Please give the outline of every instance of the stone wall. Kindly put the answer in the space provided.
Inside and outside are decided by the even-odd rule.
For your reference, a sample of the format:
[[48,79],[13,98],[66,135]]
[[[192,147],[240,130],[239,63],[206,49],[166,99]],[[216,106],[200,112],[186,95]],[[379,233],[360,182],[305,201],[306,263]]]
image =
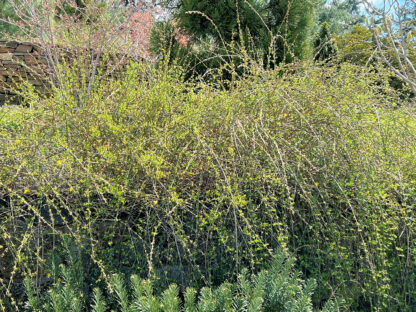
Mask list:
[[16,105],[19,101],[15,91],[16,83],[23,80],[27,81],[33,85],[38,89],[44,89],[45,83],[48,77],[45,71],[47,61],[40,47],[32,43],[0,40],[0,105],[7,101]]
[[[19,82],[26,81],[33,85],[36,91],[47,94],[51,71],[49,69],[48,62],[45,51],[42,47],[33,43],[0,40],[0,106],[6,102],[12,104],[18,104],[21,102],[16,92],[17,87]],[[141,62],[145,60],[130,57],[122,54],[109,54],[106,58],[100,57],[98,61],[105,76],[118,78],[124,71],[129,60]],[[60,46],[56,50],[59,57],[69,63],[76,57],[74,53],[70,53],[68,47]],[[96,59],[96,54],[92,54],[92,52],[87,50],[77,51],[83,55],[92,55],[86,60]]]

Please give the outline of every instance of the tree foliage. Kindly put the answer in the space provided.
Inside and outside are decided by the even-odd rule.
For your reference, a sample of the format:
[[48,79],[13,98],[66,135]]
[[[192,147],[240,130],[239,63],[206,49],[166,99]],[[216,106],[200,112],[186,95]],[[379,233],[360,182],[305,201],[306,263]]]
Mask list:
[[272,62],[289,62],[297,58],[304,58],[308,56],[310,51],[310,38],[315,7],[315,3],[310,1],[291,0],[279,1],[271,0],[266,2],[255,0],[245,1],[241,0],[211,1],[204,1],[184,0],[179,3],[179,8],[175,16],[178,18],[181,27],[197,38],[212,38],[219,44],[228,43],[234,41],[247,49],[259,51],[264,55],[272,54]]
[[356,64],[362,65],[366,65],[370,64],[376,60],[376,56],[374,52],[374,46],[373,37],[371,32],[368,28],[358,25],[354,25],[351,30],[341,35],[336,37],[336,42],[339,49],[339,57],[341,61],[347,61]]
[[337,53],[337,49],[336,44],[332,37],[330,32],[328,23],[324,22],[321,26],[320,31],[314,43],[315,51],[314,59],[321,61],[327,61],[334,57]]
[[322,23],[327,22],[330,28],[330,32],[339,35],[349,30],[352,26],[357,25],[364,22],[364,16],[361,10],[361,0],[321,0],[318,9],[317,16],[316,14],[317,25],[321,25]]
[[0,0],[0,38],[1,38],[8,35],[12,35],[18,33],[18,27],[7,22],[10,18],[13,22],[17,17],[9,0]]

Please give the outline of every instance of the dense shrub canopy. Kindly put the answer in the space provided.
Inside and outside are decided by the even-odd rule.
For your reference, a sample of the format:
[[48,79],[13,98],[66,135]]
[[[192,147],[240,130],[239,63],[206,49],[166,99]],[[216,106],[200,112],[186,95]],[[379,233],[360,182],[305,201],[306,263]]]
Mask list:
[[180,68],[154,70],[132,63],[121,80],[97,79],[83,106],[78,107],[76,96],[80,79],[69,72],[62,81],[64,88],[54,90],[50,97],[42,98],[29,89],[23,95],[27,107],[0,107],[0,210],[1,296],[16,298],[22,276],[30,276],[39,281],[45,277],[48,251],[59,242],[62,235],[69,235],[87,249],[104,280],[114,271],[150,277],[158,276],[161,284],[173,281],[184,286],[219,284],[241,272],[242,266],[256,272],[271,257],[276,247],[298,255],[297,265],[308,276],[316,278],[318,286],[314,299],[316,303],[336,295],[352,310],[410,310],[415,304],[415,277],[414,204],[416,173],[415,153],[416,125],[414,108],[401,101],[389,87],[381,68],[373,72],[351,65],[316,67],[306,63],[267,72],[257,68],[245,79],[229,84],[226,89],[216,86],[183,83]]
[[[11,17],[10,24],[0,20],[0,30],[43,47],[36,57],[49,79],[44,87],[35,89],[34,73],[20,74],[21,61],[31,61],[27,46],[10,43],[0,47],[2,94],[21,102],[21,106],[0,106],[0,311],[150,311],[310,311],[314,308],[360,311],[414,311],[416,306],[416,270],[415,211],[416,179],[415,56],[414,1],[396,1],[394,6],[355,0],[227,0],[135,1],[105,0],[0,0],[0,17]],[[369,16],[367,27],[359,26],[364,8]],[[170,12],[158,5],[160,1],[174,6]]]

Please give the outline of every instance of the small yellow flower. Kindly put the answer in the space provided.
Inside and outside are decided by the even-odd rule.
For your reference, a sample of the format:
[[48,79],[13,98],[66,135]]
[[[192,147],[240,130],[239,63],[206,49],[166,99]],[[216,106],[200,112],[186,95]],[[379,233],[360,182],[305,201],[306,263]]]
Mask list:
[[70,186],[69,191],[72,192],[73,190],[72,186],[71,188]]
[[24,190],[24,194],[25,194],[29,193],[29,189],[25,188]]
[[49,271],[47,274],[48,279],[49,278],[51,277],[51,273]]
[[315,184],[318,188],[319,185],[319,182],[315,182]]
[[16,141],[16,144],[20,144],[21,142],[21,140],[20,139],[16,139],[15,143]]
[[58,160],[57,162],[58,166],[61,166],[62,164],[62,160]]

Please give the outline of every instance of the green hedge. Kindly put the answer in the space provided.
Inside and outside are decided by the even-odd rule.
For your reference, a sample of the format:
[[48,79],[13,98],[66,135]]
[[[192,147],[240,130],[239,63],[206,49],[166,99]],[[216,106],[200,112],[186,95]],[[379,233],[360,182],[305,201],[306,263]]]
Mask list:
[[256,68],[245,78],[222,87],[182,82],[182,71],[177,68],[150,70],[141,65],[131,64],[124,77],[118,80],[97,79],[90,93],[79,87],[83,79],[68,71],[61,81],[63,88],[54,91],[51,97],[41,98],[29,90],[24,95],[28,108],[0,107],[0,154],[1,242],[5,269],[1,271],[0,293],[15,298],[19,292],[19,282],[25,276],[42,277],[45,273],[45,255],[60,240],[60,236],[70,234],[79,243],[88,246],[90,255],[104,277],[114,271],[151,277],[158,276],[161,286],[174,282],[183,286],[217,285],[236,276],[243,266],[256,273],[271,257],[277,247],[297,254],[299,267],[306,276],[316,278],[318,285],[313,300],[318,303],[335,295],[344,300],[344,307],[357,311],[410,311],[415,305],[415,218],[416,128],[414,108],[403,102],[388,88],[387,80],[380,70],[371,71],[349,65],[320,67],[309,64],[286,67],[268,72]]

